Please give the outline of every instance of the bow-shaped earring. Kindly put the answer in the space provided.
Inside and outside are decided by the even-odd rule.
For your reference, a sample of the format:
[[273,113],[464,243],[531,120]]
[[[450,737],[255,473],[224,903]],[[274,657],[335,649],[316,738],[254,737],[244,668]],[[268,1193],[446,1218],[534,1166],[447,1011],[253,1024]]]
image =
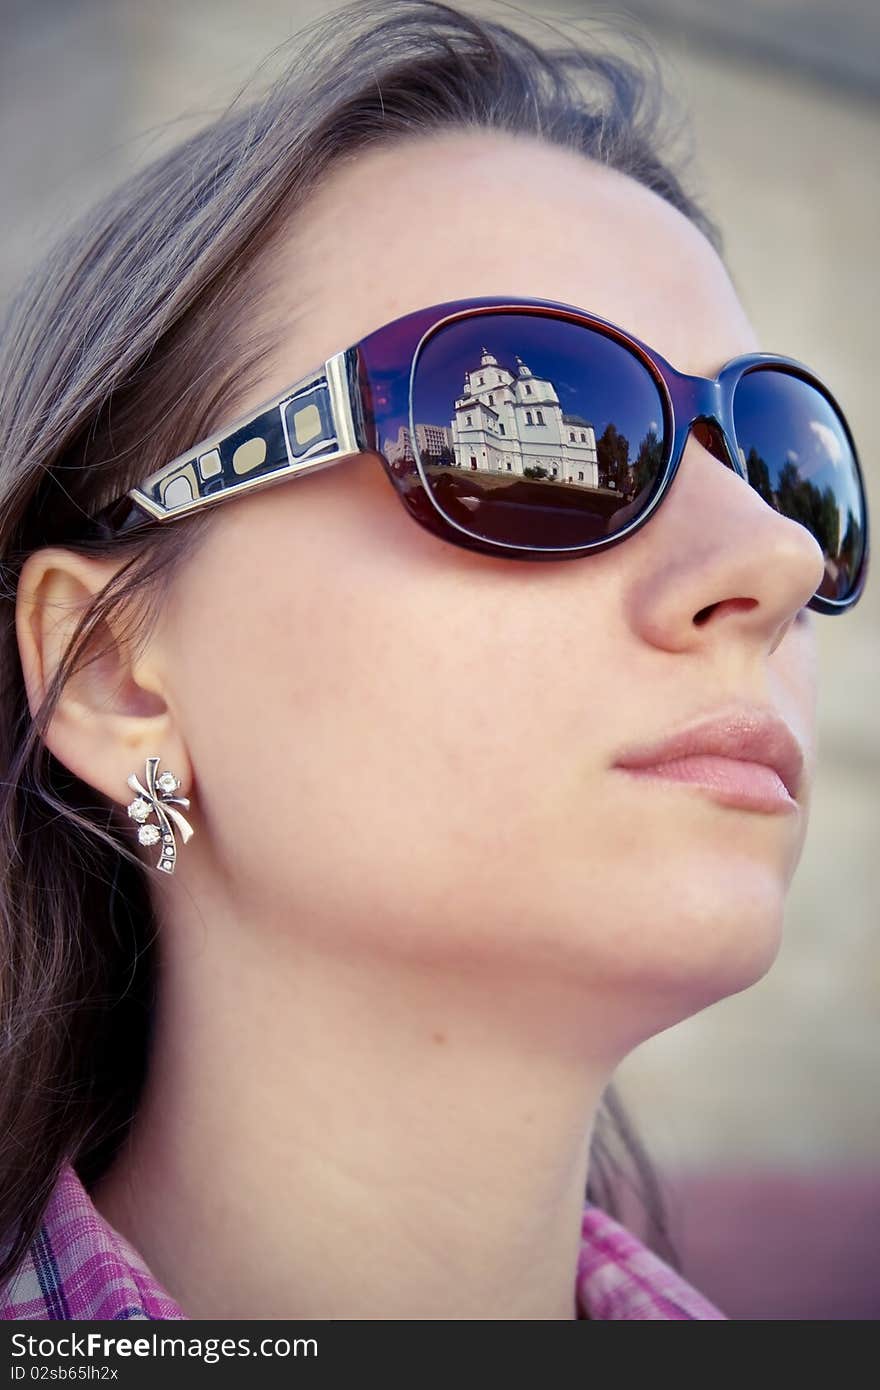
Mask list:
[[[127,806],[128,815],[139,824],[138,837],[141,844],[150,845],[163,841],[157,869],[169,873],[174,873],[177,854],[174,833],[169,816],[178,824],[184,845],[193,836],[194,830],[185,818],[171,803],[189,808],[189,798],[172,795],[181,784],[179,779],[169,771],[165,771],[157,779],[156,770],[161,757],[153,756],[146,759],[145,788],[134,772],[127,777],[127,784],[140,795]],[[160,826],[144,823],[154,811]]]

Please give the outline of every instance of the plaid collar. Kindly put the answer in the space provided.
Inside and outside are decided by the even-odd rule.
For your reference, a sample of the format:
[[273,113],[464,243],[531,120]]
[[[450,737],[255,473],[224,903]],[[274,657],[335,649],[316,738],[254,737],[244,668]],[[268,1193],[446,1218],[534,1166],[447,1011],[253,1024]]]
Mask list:
[[[159,1285],[134,1247],[99,1214],[70,1163],[64,1166],[45,1211],[39,1231],[13,1278],[0,1289],[0,1319],[99,1320],[164,1320],[187,1318],[172,1297]],[[592,1320],[641,1319],[706,1320],[727,1319],[722,1313],[634,1235],[600,1208],[587,1202],[583,1211],[581,1244],[576,1279],[578,1306]]]

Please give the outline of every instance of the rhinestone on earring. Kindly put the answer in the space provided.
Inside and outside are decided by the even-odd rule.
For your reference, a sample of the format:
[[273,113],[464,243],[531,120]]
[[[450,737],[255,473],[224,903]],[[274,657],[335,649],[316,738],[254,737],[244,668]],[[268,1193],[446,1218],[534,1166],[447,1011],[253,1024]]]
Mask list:
[[[170,874],[174,872],[177,854],[174,832],[169,817],[178,825],[184,845],[192,836],[195,831],[182,814],[168,803],[190,808],[189,798],[172,795],[182,783],[172,772],[166,771],[157,777],[155,773],[161,757],[153,756],[146,759],[145,788],[134,772],[127,777],[128,786],[140,795],[127,806],[128,815],[139,824],[138,837],[141,844],[152,845],[161,842],[160,858],[156,868]],[[154,811],[160,826],[145,823]]]

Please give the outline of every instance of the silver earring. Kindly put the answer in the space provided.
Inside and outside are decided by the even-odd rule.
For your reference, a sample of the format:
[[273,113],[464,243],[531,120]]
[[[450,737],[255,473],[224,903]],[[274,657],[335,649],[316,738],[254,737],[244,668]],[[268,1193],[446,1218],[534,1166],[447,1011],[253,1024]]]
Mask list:
[[[177,855],[174,833],[169,817],[178,825],[184,845],[188,842],[194,833],[194,829],[179,811],[175,810],[171,803],[189,808],[189,798],[172,795],[182,783],[172,772],[166,771],[156,778],[156,770],[161,758],[153,756],[146,759],[145,788],[134,772],[127,777],[128,786],[140,795],[127,806],[128,815],[139,824],[138,838],[141,844],[152,845],[161,842],[160,858],[156,868],[170,874],[174,872]],[[160,826],[144,823],[154,811]]]

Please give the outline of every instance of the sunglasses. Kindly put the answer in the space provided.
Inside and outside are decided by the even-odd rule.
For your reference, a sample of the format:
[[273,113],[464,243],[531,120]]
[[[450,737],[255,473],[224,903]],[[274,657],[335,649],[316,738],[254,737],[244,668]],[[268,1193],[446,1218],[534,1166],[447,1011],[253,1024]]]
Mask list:
[[577,559],[624,541],[648,521],[670,490],[691,430],[719,461],[732,469],[778,513],[805,526],[823,548],[825,575],[807,607],[822,613],[840,613],[855,605],[865,585],[869,552],[866,490],[850,427],[829,390],[804,364],[770,353],[743,354],[726,363],[714,379],[680,373],[651,347],[606,320],[571,306],[534,298],[484,297],[435,305],[397,318],[334,356],[280,395],[174,459],[92,517],[90,534],[106,539],[324,468],[368,451],[377,454],[398,497],[413,519],[442,540],[503,559]]

